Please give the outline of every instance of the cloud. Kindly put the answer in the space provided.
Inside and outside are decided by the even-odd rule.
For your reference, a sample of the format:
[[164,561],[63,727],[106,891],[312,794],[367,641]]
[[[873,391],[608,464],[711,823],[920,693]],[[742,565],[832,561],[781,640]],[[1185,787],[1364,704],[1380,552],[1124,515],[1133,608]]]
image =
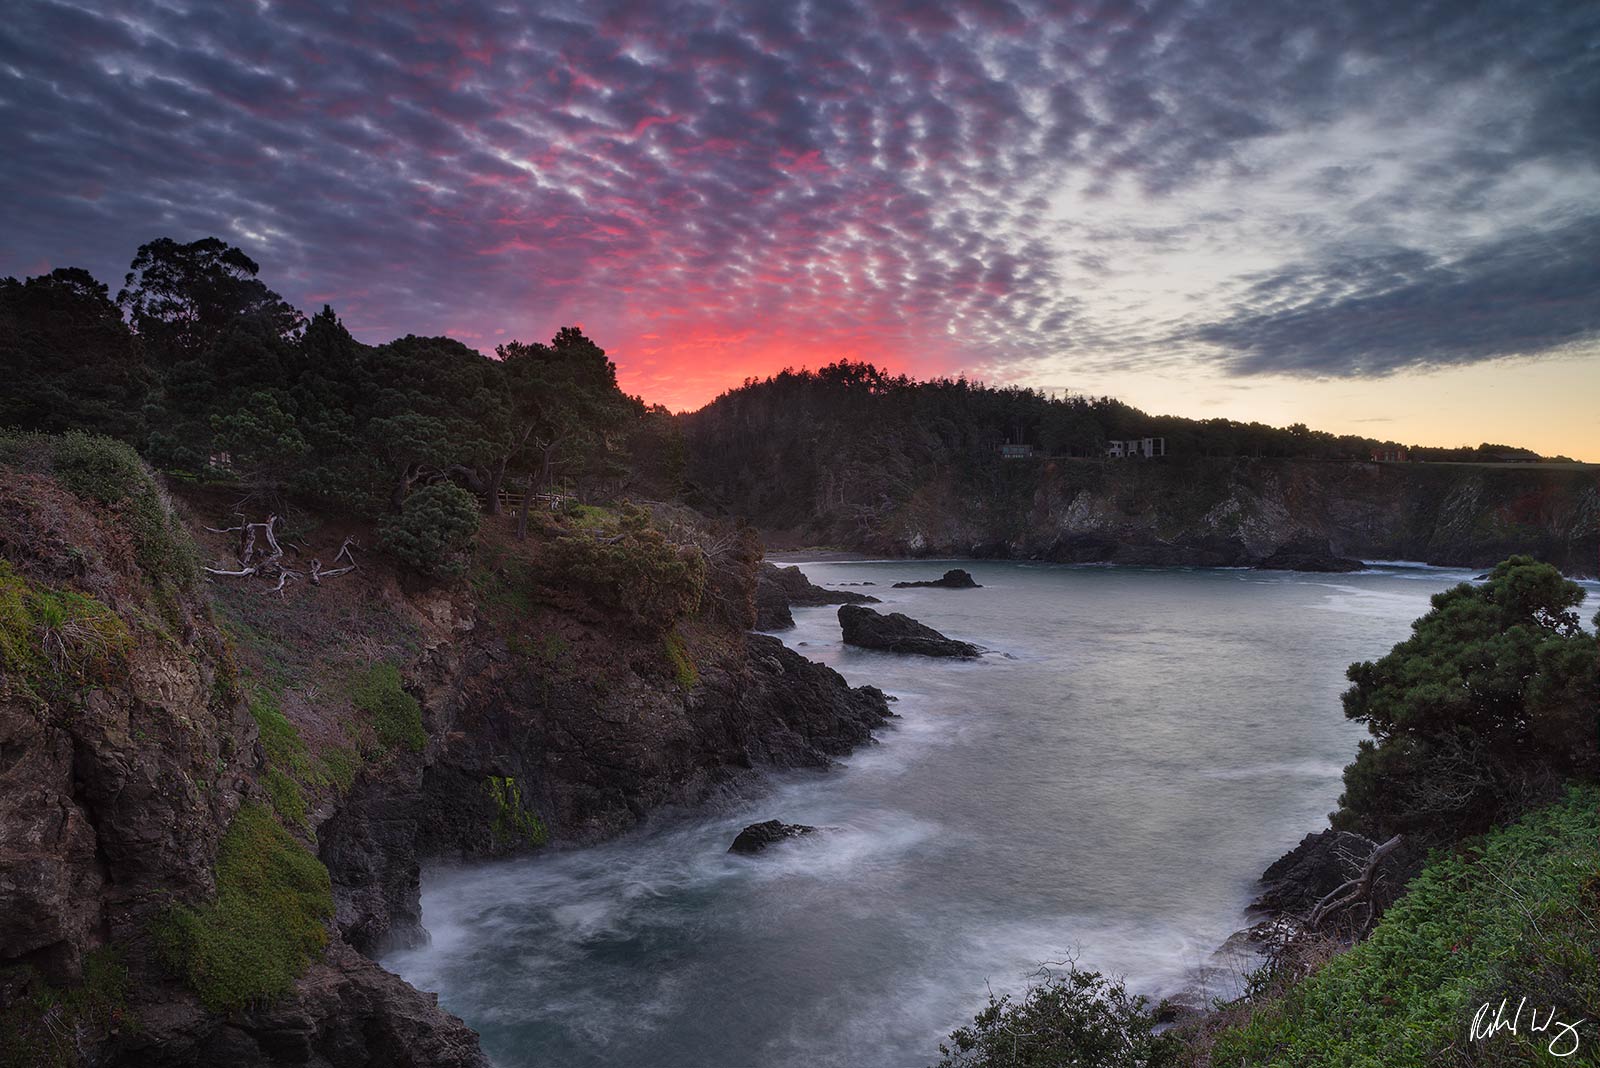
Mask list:
[[0,272],[77,263],[114,283],[142,241],[216,234],[245,247],[293,302],[329,301],[370,341],[408,332],[538,336],[578,320],[617,355],[629,386],[677,404],[696,403],[747,374],[852,353],[922,372],[981,366],[999,378],[1035,368],[1207,360],[1233,373],[1361,374],[1546,351],[1594,337],[1594,270],[1577,251],[1600,214],[1600,65],[1593,53],[1600,15],[1593,4],[1466,7],[1452,1],[1308,5],[1186,0],[925,4],[830,0],[730,7],[705,0],[514,5],[467,2],[430,14],[405,5],[261,0],[218,17],[209,5],[117,0],[93,6],[33,0],[0,24],[0,120],[9,148],[0,188],[13,219],[0,240]]

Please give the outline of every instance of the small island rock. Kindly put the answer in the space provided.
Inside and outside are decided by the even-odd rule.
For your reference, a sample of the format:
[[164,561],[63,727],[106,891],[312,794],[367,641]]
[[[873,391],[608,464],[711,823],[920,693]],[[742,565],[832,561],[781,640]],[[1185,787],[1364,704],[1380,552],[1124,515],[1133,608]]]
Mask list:
[[838,611],[844,643],[870,649],[934,656],[970,658],[980,656],[980,648],[969,643],[949,638],[901,613],[884,614],[856,605],[844,605]]
[[898,582],[893,584],[893,588],[933,588],[964,589],[981,588],[970,573],[963,569],[948,569],[942,577],[936,580]]

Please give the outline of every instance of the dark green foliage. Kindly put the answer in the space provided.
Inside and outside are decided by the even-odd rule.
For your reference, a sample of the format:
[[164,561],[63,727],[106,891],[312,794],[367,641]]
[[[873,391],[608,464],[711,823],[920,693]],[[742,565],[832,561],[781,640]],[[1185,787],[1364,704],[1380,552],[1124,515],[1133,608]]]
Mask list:
[[157,925],[156,936],[163,959],[194,989],[207,1009],[223,1013],[283,995],[310,962],[321,956],[328,937],[326,922],[334,913],[327,869],[283,828],[266,806],[247,804],[240,809],[221,844],[216,867],[217,895],[215,902],[200,906],[177,906]]
[[[1211,1054],[1214,1068],[1322,1068],[1418,1068],[1446,1064],[1545,1065],[1586,1063],[1584,1058],[1560,1061],[1543,1053],[1551,1034],[1507,1033],[1473,1044],[1466,1036],[1479,1006],[1509,997],[1513,1012],[1520,997],[1570,1023],[1592,1017],[1600,994],[1600,896],[1600,791],[1588,787],[1570,790],[1566,798],[1453,853],[1436,856],[1365,942],[1334,959],[1279,1000],[1256,1006],[1246,1024],[1218,1036]],[[1590,1058],[1600,1046],[1600,1036],[1591,1018],[1583,1033],[1582,1048]]]
[[1039,463],[1002,461],[997,450],[1004,443],[1023,443],[1053,456],[1100,459],[1107,440],[1164,436],[1169,454],[1163,464],[1189,464],[1209,458],[1263,457],[1367,459],[1377,440],[1316,432],[1302,425],[1280,428],[1223,419],[1197,420],[1150,415],[1113,399],[1074,394],[1061,397],[1018,387],[995,388],[963,378],[922,381],[887,374],[870,364],[840,362],[815,371],[786,371],[725,393],[705,409],[684,418],[689,482],[707,501],[771,527],[800,529],[809,537],[853,540],[870,520],[913,505],[918,491],[936,479],[951,482],[953,496],[1007,518],[1024,518],[1040,469]]
[[1159,1068],[1179,1064],[1180,1043],[1172,1035],[1155,1035],[1156,1018],[1144,997],[1128,993],[1122,981],[1107,979],[1099,973],[1070,968],[1058,972],[1045,968],[1043,981],[1033,983],[1020,1000],[990,994],[989,1005],[977,1014],[973,1024],[952,1032],[949,1043],[940,1045],[942,1057],[935,1068]]
[[1600,701],[1600,666],[1595,639],[1580,629],[1576,609],[1585,592],[1550,566],[1515,556],[1497,566],[1482,586],[1461,585],[1433,597],[1433,609],[1413,625],[1413,634],[1378,661],[1352,665],[1344,701],[1346,716],[1366,724],[1373,735],[1345,774],[1346,789],[1334,825],[1382,836],[1402,830],[1446,837],[1483,830],[1495,820],[1549,795],[1563,777],[1600,772],[1596,738]]
[[0,426],[57,433],[75,428],[137,442],[142,435],[142,411],[155,379],[105,285],[79,268],[63,268],[20,282],[13,278],[0,279],[0,366],[6,367],[4,388],[0,390]]
[[484,789],[495,807],[495,817],[491,829],[496,848],[536,847],[548,843],[548,830],[538,816],[525,807],[520,788],[513,777],[490,776],[485,780]]
[[465,573],[472,543],[479,521],[479,507],[472,494],[448,482],[438,482],[423,487],[407,497],[399,513],[384,516],[379,523],[380,539],[384,548],[406,564],[428,574],[440,577],[456,577]]
[[79,1043],[80,1035],[104,1034],[115,1029],[137,1031],[138,1023],[127,1011],[129,972],[117,949],[102,947],[84,956],[82,981],[66,987],[53,987],[34,974],[23,993],[0,1014],[0,1068],[76,1068],[83,1063]]
[[602,527],[595,533],[576,533],[556,538],[547,548],[541,581],[552,588],[579,588],[599,604],[626,617],[646,631],[663,632],[679,619],[694,612],[699,606],[707,575],[703,555],[694,547],[673,545],[653,523],[647,509],[628,504],[620,511],[615,528]]
[[392,664],[378,664],[369,669],[357,679],[352,695],[355,707],[367,716],[380,743],[390,750],[402,748],[420,752],[426,742],[420,706],[416,699],[404,691],[399,670]]

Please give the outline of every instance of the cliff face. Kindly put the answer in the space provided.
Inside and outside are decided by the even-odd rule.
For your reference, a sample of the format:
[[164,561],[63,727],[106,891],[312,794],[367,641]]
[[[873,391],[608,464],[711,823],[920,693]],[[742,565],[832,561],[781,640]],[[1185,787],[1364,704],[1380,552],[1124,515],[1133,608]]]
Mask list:
[[[525,570],[487,571],[450,590],[414,582],[371,560],[354,573],[272,596],[248,579],[202,579],[194,558],[226,560],[231,539],[202,531],[224,502],[197,496],[185,503],[190,530],[174,518],[149,475],[126,450],[100,442],[86,459],[46,439],[0,451],[0,1018],[0,1064],[481,1065],[475,1034],[365,955],[418,936],[418,867],[429,856],[478,857],[595,840],[633,825],[660,804],[700,802],[763,765],[818,766],[868,740],[888,712],[881,693],[849,688],[837,674],[747,630],[753,617],[754,555],[722,552],[700,608],[663,629],[623,619],[582,593],[544,591]],[[316,545],[357,531],[309,522],[300,535]]]
[[1525,465],[1379,464],[1319,461],[1170,459],[1166,461],[1019,461],[997,464],[985,479],[932,476],[897,498],[820,509],[809,527],[782,532],[788,540],[822,542],[899,555],[963,555],[1156,565],[1240,566],[1256,564],[1289,545],[1326,545],[1334,554],[1372,559],[1409,559],[1450,566],[1485,567],[1513,553],[1532,553],[1572,574],[1593,575],[1600,564],[1600,471]]

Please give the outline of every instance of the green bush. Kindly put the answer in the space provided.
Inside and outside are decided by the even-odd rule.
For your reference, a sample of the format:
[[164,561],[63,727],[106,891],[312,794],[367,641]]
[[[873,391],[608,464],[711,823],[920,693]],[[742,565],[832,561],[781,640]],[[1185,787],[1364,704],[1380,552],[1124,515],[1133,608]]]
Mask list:
[[[1592,1017],[1600,998],[1600,933],[1595,918],[1600,899],[1600,789],[1585,787],[1570,790],[1566,799],[1489,834],[1452,855],[1437,855],[1365,941],[1333,960],[1278,1001],[1255,1007],[1248,1023],[1219,1035],[1211,1052],[1215,1068],[1267,1066],[1274,1068],[1403,1068],[1466,1063],[1529,1064],[1586,1063],[1548,1059],[1541,1052],[1552,1035],[1503,1033],[1474,1044],[1467,1037],[1477,1007],[1509,997],[1512,1010],[1524,995],[1545,1014],[1570,1022]],[[1590,1058],[1600,1049],[1600,1039],[1591,1021],[1582,1039]]]
[[358,677],[352,695],[355,706],[368,716],[378,739],[388,749],[406,748],[412,751],[421,751],[426,742],[420,706],[416,699],[404,691],[398,669],[391,664],[380,664],[372,667]]
[[1069,967],[1063,971],[1044,970],[1044,980],[1031,985],[1020,1001],[991,994],[988,1005],[975,1016],[974,1023],[951,1033],[949,1044],[940,1044],[941,1059],[934,1068],[1160,1068],[1177,1064],[1182,1046],[1174,1036],[1155,1034],[1156,1020],[1145,997],[1128,994],[1123,981],[1107,979],[1099,973]]
[[700,604],[706,580],[706,566],[702,554],[693,547],[673,545],[652,523],[648,510],[632,505],[623,506],[616,528],[602,528],[605,532],[557,537],[545,551],[543,583],[556,588],[578,587],[599,605],[625,614],[633,623],[649,631],[664,632],[677,620],[694,612]]
[[162,958],[194,989],[208,1010],[224,1013],[283,995],[310,962],[321,957],[328,936],[326,922],[334,912],[327,868],[283,828],[265,805],[247,804],[240,809],[221,844],[216,867],[217,897],[213,903],[197,907],[177,906],[157,925],[155,935]]
[[56,476],[75,496],[110,509],[131,531],[135,556],[163,609],[172,615],[179,593],[192,589],[198,577],[199,556],[186,530],[171,511],[154,476],[131,447],[113,439],[73,431],[60,435],[0,431],[0,461]]
[[404,563],[430,575],[447,578],[457,577],[465,573],[479,522],[478,501],[471,493],[449,482],[438,482],[422,487],[408,496],[400,512],[384,516],[379,523],[380,540],[383,547]]
[[1413,634],[1378,661],[1354,664],[1347,674],[1354,685],[1343,695],[1346,716],[1366,724],[1374,739],[1362,743],[1356,760],[1345,771],[1345,790],[1333,825],[1382,837],[1402,831],[1442,840],[1482,830],[1532,804],[1552,797],[1561,779],[1600,772],[1595,740],[1600,706],[1600,666],[1592,638],[1580,629],[1576,609],[1585,592],[1553,567],[1515,556],[1498,565],[1481,586],[1463,584],[1432,597],[1433,609],[1413,624]]

